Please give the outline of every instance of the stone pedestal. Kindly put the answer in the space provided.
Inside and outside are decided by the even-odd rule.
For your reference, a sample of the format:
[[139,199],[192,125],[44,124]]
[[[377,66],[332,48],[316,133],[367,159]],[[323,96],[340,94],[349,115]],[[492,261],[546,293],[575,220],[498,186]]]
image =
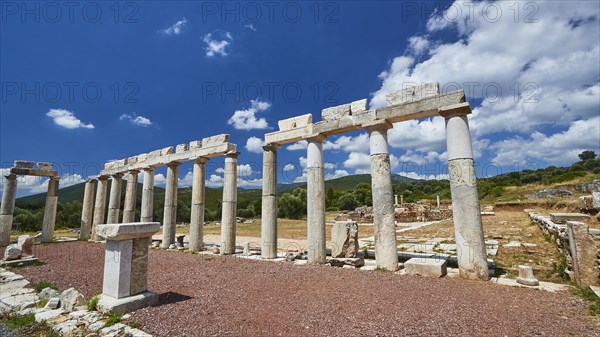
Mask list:
[[222,255],[227,254],[234,254],[236,242],[235,243],[237,218],[237,157],[239,156],[239,152],[230,152],[226,154],[222,205],[221,241],[221,248],[220,252]]
[[123,218],[123,223],[128,223],[135,222],[135,216],[137,197],[137,184],[139,171],[133,170],[128,173],[124,205]]
[[304,138],[308,141],[307,152],[307,238],[308,260],[308,264],[322,264],[326,263],[326,238],[325,215],[325,195],[324,174],[323,151],[323,141],[327,138],[322,135],[315,135]]
[[538,286],[539,282],[534,276],[532,267],[528,266],[520,265],[518,267],[519,275],[516,280],[517,283],[530,286]]
[[579,287],[590,286],[596,286],[600,285],[600,272],[597,259],[598,247],[590,234],[588,225],[582,222],[572,221],[567,221],[567,230],[569,245],[573,267],[573,274],[574,280]]
[[156,223],[131,223],[98,225],[97,234],[106,239],[106,248],[104,268],[103,290],[98,303],[98,310],[104,313],[113,312],[123,313],[133,311],[151,305],[158,304],[158,295],[147,290],[148,247],[151,242],[151,236],[159,230],[161,224]]
[[394,200],[391,176],[391,168],[388,150],[387,131],[392,127],[391,123],[384,121],[378,121],[363,127],[369,132],[370,142],[370,151],[372,186],[373,212],[375,247],[375,254],[377,267],[393,271],[398,270],[398,263],[396,234],[395,223]]
[[281,147],[278,145],[268,145],[263,147],[263,178],[262,201],[261,240],[261,257],[267,259],[273,259],[277,257],[277,150]]
[[2,203],[0,206],[0,246],[7,246],[10,242],[10,235],[12,227],[13,219],[13,215],[15,203],[17,186],[17,178],[15,174],[10,174],[5,176],[2,199]]
[[119,173],[113,175],[111,179],[111,185],[109,202],[107,220],[106,222],[109,224],[114,224],[119,223],[120,205],[121,197],[122,179],[123,173]]
[[154,181],[154,167],[144,169],[143,180],[143,185],[141,207],[141,222],[152,222],[153,220]]
[[48,190],[46,198],[45,210],[43,219],[41,241],[43,243],[53,242],[53,237],[55,225],[58,200],[58,196],[59,182],[60,177],[50,177],[48,184]]
[[485,243],[480,211],[480,205],[478,195],[468,120],[463,110],[459,109],[440,111],[440,115],[445,116],[448,162],[452,202],[453,217],[455,230],[455,238],[457,249],[459,273],[462,278],[488,280],[488,268]]
[[108,177],[104,176],[100,176],[98,179],[98,183],[96,191],[95,203],[94,210],[92,228],[92,241],[100,241],[101,239],[96,232],[97,227],[105,222],[106,200],[107,189],[108,183]]
[[192,201],[191,210],[190,229],[189,250],[192,252],[197,252],[202,250],[203,246],[203,230],[204,222],[205,200],[205,186],[206,164],[207,158],[199,158],[194,161],[192,189]]
[[175,243],[176,224],[177,204],[178,178],[178,168],[181,163],[173,162],[169,164],[168,163],[167,172],[164,207],[163,230],[163,238],[161,248],[168,249],[170,245]]
[[83,201],[82,209],[81,222],[80,232],[79,237],[80,240],[86,240],[90,239],[93,217],[94,197],[95,179],[91,179],[86,181],[85,185]]

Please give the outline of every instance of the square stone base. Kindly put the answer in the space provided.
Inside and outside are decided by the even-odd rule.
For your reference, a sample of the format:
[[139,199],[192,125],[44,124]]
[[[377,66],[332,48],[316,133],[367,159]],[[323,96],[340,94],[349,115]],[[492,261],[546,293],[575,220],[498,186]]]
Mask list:
[[437,278],[445,276],[447,273],[447,263],[444,259],[422,258],[412,258],[404,263],[404,266],[408,275],[415,275],[427,277]]
[[119,299],[108,296],[104,294],[101,295],[97,305],[98,311],[105,313],[126,313],[135,311],[142,308],[158,304],[158,296],[155,292],[147,291],[137,295],[125,297]]

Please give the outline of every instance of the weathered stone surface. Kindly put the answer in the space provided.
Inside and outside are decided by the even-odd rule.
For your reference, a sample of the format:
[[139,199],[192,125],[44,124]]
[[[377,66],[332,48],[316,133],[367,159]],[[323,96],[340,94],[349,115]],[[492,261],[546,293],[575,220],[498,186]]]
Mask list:
[[180,144],[176,146],[176,153],[178,153],[185,152],[189,150],[189,144]]
[[148,247],[152,237],[146,237],[144,238],[134,239],[132,245],[131,271],[130,278],[130,295],[134,295],[145,292],[148,288],[147,287],[148,254]]
[[425,98],[433,96],[439,95],[439,83],[424,83],[414,86],[408,87],[404,89],[397,92],[386,95],[386,99],[388,106],[397,105],[408,102],[418,101]]
[[166,147],[160,150],[160,155],[164,156],[165,155],[172,154],[173,152],[173,148],[174,150],[173,146],[168,146],[170,147]]
[[584,211],[594,209],[594,201],[593,196],[580,196],[578,202],[579,208]]
[[97,305],[98,311],[105,313],[125,313],[134,311],[144,307],[150,306],[158,304],[158,294],[148,291],[143,293],[118,299],[102,294]]
[[197,140],[189,143],[189,149],[192,150],[202,148],[202,142],[201,140]]
[[49,299],[55,297],[59,297],[61,293],[56,290],[48,287],[42,290],[39,295],[41,299]]
[[35,314],[35,318],[36,322],[40,323],[57,317],[64,313],[65,311],[61,309],[57,309],[53,310],[47,311],[42,311],[38,313]]
[[600,192],[594,192],[592,193],[593,203],[593,208],[600,211]]
[[11,244],[6,247],[4,255],[4,260],[7,261],[15,260],[20,259],[22,253],[21,251],[16,244]]
[[210,136],[212,137],[207,137],[202,139],[202,148],[214,146],[228,142],[230,135],[228,134],[219,134],[221,135]]
[[536,192],[535,197],[538,198],[546,198],[561,197],[559,198],[569,197],[573,195],[573,193],[567,190],[561,189],[547,189]]
[[45,304],[44,309],[48,309],[52,310],[57,309],[60,307],[60,298],[58,297],[50,297],[46,305]]
[[597,259],[598,247],[589,232],[588,225],[582,222],[572,221],[567,221],[567,227],[569,246],[573,268],[573,274],[575,281],[579,286],[600,285],[600,272]]
[[70,288],[64,291],[59,295],[61,308],[67,311],[73,311],[75,307],[85,305],[85,301],[83,295],[78,292],[75,288]]
[[332,253],[332,257],[337,258],[351,258],[355,257],[359,247],[358,240],[358,223],[350,221],[341,221],[334,224],[331,234],[332,241],[331,245]]
[[412,258],[407,261],[403,264],[408,275],[416,275],[420,276],[437,278],[445,276],[447,273],[447,261],[443,259],[425,258]]
[[38,170],[52,170],[53,166],[51,162],[37,162],[37,166]]
[[148,157],[151,158],[160,157],[161,155],[162,149],[157,149],[159,150],[150,151],[152,152],[148,153]]
[[17,242],[17,246],[21,251],[21,255],[25,257],[26,256],[32,256],[34,255],[33,250],[33,238],[28,235],[21,235],[20,237],[19,235]]
[[568,222],[569,221],[586,221],[590,219],[589,215],[581,213],[550,213],[551,220],[556,223],[559,223],[563,224]]
[[278,121],[279,130],[282,131],[286,131],[291,130],[297,128],[304,127],[312,123],[312,114],[306,114],[304,115],[298,116]]
[[362,257],[350,257],[346,258],[333,258],[328,261],[332,265],[330,266],[338,267],[349,266],[356,267],[360,267],[364,266],[364,258]]
[[333,120],[338,119],[356,114],[367,111],[367,99],[361,99],[363,100],[354,101],[350,103],[340,105],[328,108],[322,110],[322,120]]
[[29,161],[25,161],[18,160],[14,161],[14,167],[17,168],[33,169],[35,162]]
[[530,286],[538,286],[539,282],[534,276],[532,267],[523,265],[519,265],[518,268],[519,271],[519,275],[516,280],[517,283]]
[[138,157],[136,156],[131,156],[126,159],[126,164],[128,165],[132,165],[137,163],[138,161]]
[[250,254],[250,243],[248,242],[244,242],[242,246],[243,246],[243,255],[245,256],[249,256]]
[[151,222],[149,223],[136,223],[114,224],[99,225],[97,229],[97,234],[102,237],[108,240],[123,240],[132,239],[150,236],[155,233],[160,229],[160,223],[156,222]]
[[137,156],[137,162],[140,163],[145,162],[148,158],[148,154],[146,153],[142,153]]

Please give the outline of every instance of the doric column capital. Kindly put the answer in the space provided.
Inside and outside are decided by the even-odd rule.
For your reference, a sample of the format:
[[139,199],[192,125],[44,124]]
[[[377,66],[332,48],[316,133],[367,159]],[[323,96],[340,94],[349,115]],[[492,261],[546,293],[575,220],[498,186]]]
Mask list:
[[384,132],[392,128],[393,128],[393,124],[388,121],[384,119],[382,120],[377,120],[363,124],[362,127],[368,131],[369,132],[377,131],[382,132]]
[[175,168],[180,166],[181,164],[180,162],[174,161],[175,162],[171,162],[166,165],[167,166],[170,168]]
[[307,141],[308,142],[315,143],[321,143],[325,141],[327,137],[325,135],[316,133],[318,134],[311,134],[303,136],[303,139]]
[[446,118],[446,119],[457,116],[465,116],[471,113],[471,109],[469,103],[467,102],[462,102],[464,103],[459,103],[439,108],[438,111],[439,115]]
[[4,176],[4,177],[9,180],[16,180],[17,176],[16,174],[10,173]]
[[49,177],[50,181],[58,181],[62,178],[59,176],[53,176]]
[[225,157],[228,158],[237,159],[240,154],[240,152],[236,151],[230,151],[225,154]]
[[128,174],[138,175],[140,172],[139,170],[130,170],[129,169]]
[[105,181],[109,179],[109,176],[99,176],[96,178],[100,181]]
[[122,178],[124,174],[120,172],[118,173],[112,174],[111,177],[115,179],[120,179]]
[[281,144],[271,143],[270,144],[266,144],[262,146],[263,150],[266,151],[275,151],[279,150],[282,146]]
[[202,164],[206,163],[209,159],[210,158],[203,157],[199,157],[195,159],[194,158],[194,163],[198,164]]
[[153,172],[155,171],[155,167],[153,166],[146,166],[148,167],[143,167],[142,170],[146,172]]
[[96,183],[97,179],[95,178],[90,178],[86,180],[86,183]]

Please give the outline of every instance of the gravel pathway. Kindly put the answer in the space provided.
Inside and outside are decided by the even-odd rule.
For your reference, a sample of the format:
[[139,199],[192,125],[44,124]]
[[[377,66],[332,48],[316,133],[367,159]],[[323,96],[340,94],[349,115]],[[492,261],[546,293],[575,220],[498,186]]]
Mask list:
[[[215,257],[211,259],[186,253],[151,250],[149,260],[149,287],[160,294],[160,306],[138,310],[132,319],[142,324],[143,330],[158,336],[440,336],[600,336],[600,326],[586,314],[586,303],[569,295],[549,293],[530,289],[515,288],[480,282],[446,278],[434,279],[404,276],[381,272],[367,272],[320,266],[297,266],[292,264],[250,260],[233,257]],[[33,282],[43,280],[53,282],[62,288],[75,287],[88,298],[101,290],[103,259],[103,244],[76,242],[36,246],[38,256],[46,265],[22,268],[18,272]]]

